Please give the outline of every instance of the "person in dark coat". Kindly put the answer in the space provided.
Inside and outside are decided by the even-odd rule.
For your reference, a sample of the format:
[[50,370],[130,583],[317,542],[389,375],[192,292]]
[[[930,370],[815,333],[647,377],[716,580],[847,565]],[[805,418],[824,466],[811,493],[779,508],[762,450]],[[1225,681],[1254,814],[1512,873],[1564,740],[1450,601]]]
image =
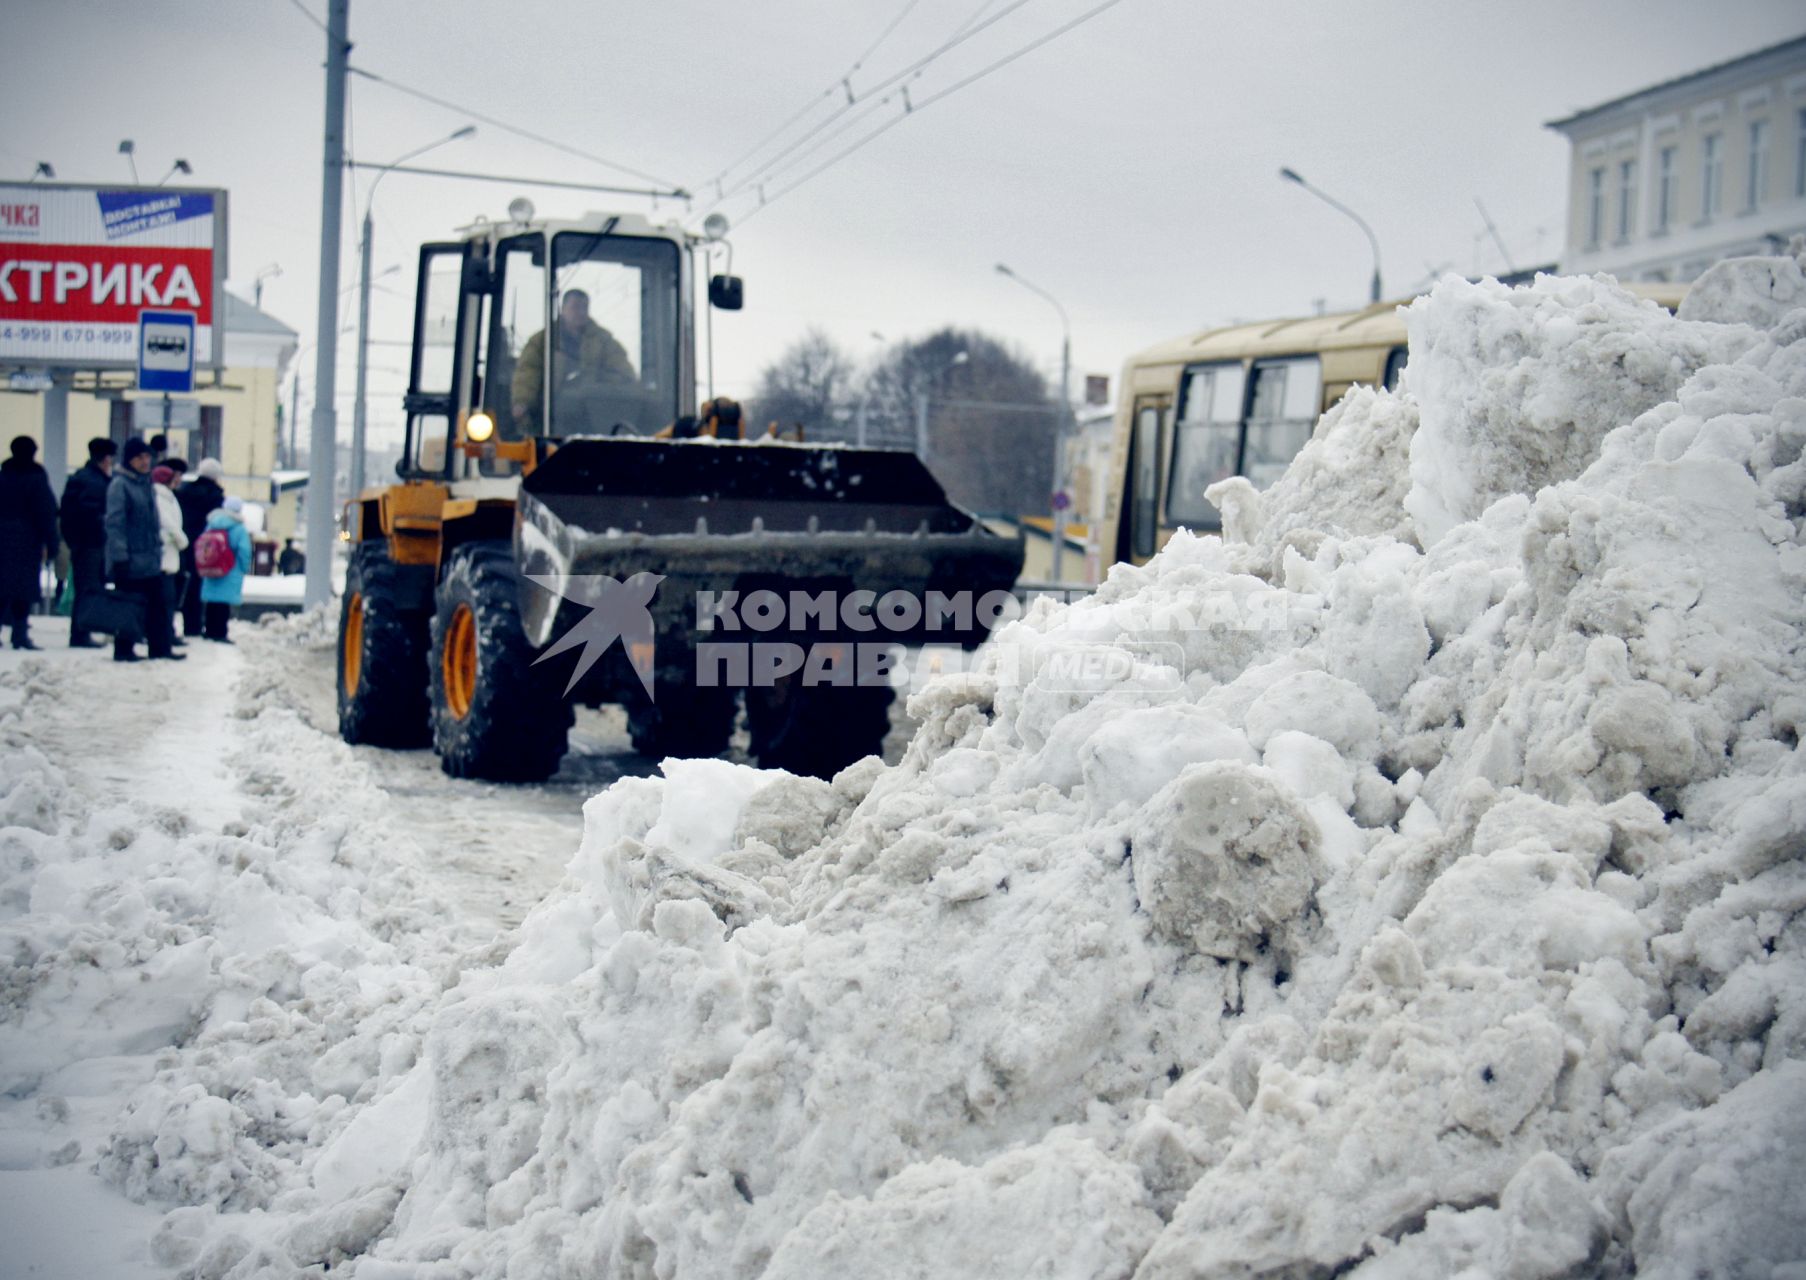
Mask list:
[[30,611],[40,601],[42,566],[55,558],[58,542],[56,527],[56,503],[44,468],[35,461],[37,443],[27,435],[12,439],[9,458],[0,464],[0,624],[11,625],[14,649],[37,649],[29,635]]
[[70,553],[74,595],[71,620],[71,648],[99,647],[93,637],[89,616],[96,600],[104,593],[106,568],[105,555],[105,514],[107,489],[111,479],[117,445],[110,439],[98,436],[88,442],[89,462],[67,478],[61,502],[61,533]]
[[195,476],[184,481],[175,491],[183,515],[183,530],[189,540],[189,548],[182,553],[181,568],[184,578],[179,606],[182,619],[184,637],[199,638],[204,631],[204,613],[195,566],[193,544],[205,529],[208,515],[224,505],[226,495],[221,484],[223,469],[217,459],[203,458],[198,465]]
[[[173,652],[171,618],[164,592],[161,569],[163,541],[151,476],[152,450],[144,440],[135,437],[124,446],[124,468],[109,482],[106,510],[106,555],[110,577],[123,593],[139,598],[149,658],[161,660],[180,660],[183,656]],[[113,652],[116,661],[137,661],[130,633],[116,633]]]

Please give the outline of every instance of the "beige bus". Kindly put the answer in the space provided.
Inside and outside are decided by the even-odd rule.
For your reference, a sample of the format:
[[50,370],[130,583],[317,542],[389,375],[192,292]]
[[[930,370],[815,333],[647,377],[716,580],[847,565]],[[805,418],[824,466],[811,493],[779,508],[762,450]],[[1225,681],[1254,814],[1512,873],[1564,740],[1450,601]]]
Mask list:
[[[1409,298],[1377,303],[1359,311],[1237,325],[1210,330],[1166,342],[1130,357],[1125,363],[1117,403],[1108,491],[1099,534],[1103,561],[1145,562],[1180,525],[1198,533],[1220,530],[1220,513],[1202,496],[1209,484],[1240,474],[1262,489],[1279,477],[1314,430],[1319,417],[1357,383],[1394,389],[1406,360],[1406,325],[1400,310]],[[1630,290],[1674,310],[1686,286],[1637,284]]]

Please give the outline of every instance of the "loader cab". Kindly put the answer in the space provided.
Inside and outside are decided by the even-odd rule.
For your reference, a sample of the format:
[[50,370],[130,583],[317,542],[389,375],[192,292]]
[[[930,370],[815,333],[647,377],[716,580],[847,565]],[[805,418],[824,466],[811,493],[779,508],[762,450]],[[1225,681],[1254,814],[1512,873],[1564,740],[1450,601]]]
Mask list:
[[[693,320],[691,246],[682,232],[629,215],[609,215],[573,223],[480,224],[461,240],[425,245],[420,254],[402,476],[447,481],[478,474],[503,474],[516,469],[525,447],[490,449],[496,456],[462,459],[459,444],[488,442],[504,447],[543,437],[649,435],[694,408]],[[479,411],[489,419],[467,435],[466,423]]]

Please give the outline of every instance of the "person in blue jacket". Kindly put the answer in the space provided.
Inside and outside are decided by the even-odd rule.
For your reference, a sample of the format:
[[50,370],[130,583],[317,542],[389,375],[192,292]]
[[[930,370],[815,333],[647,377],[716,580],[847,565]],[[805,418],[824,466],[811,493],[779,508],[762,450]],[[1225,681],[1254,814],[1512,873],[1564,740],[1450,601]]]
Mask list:
[[199,583],[203,605],[203,637],[208,640],[229,644],[228,630],[232,607],[242,604],[242,583],[253,562],[252,542],[242,519],[242,500],[233,496],[226,498],[223,506],[211,512],[204,523],[206,531],[220,530],[225,532],[235,558],[233,568],[222,577],[203,577]]

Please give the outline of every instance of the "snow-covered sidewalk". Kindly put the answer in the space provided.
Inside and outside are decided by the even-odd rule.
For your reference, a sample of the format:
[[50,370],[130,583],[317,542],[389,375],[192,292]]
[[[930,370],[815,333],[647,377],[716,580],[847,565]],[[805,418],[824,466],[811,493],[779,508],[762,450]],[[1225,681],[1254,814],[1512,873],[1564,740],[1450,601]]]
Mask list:
[[[241,627],[236,647],[193,642],[183,663],[112,664],[106,652],[68,650],[66,621],[48,618],[33,625],[43,653],[0,653],[0,1113],[0,1237],[8,1240],[8,1266],[33,1264],[45,1275],[140,1275],[162,1214],[132,1200],[243,1202],[246,1176],[276,1177],[283,1142],[331,1130],[331,1110],[300,1103],[334,1062],[405,1052],[388,1036],[452,979],[461,955],[489,944],[500,928],[492,913],[446,897],[410,832],[350,750],[302,722],[268,674],[302,658],[298,650]],[[174,1047],[183,1045],[182,1084],[167,1082]],[[255,1100],[227,1083],[234,1076],[260,1080]],[[182,1250],[163,1240],[156,1261],[177,1262]],[[219,1083],[217,1096],[192,1083],[198,1070]]]

